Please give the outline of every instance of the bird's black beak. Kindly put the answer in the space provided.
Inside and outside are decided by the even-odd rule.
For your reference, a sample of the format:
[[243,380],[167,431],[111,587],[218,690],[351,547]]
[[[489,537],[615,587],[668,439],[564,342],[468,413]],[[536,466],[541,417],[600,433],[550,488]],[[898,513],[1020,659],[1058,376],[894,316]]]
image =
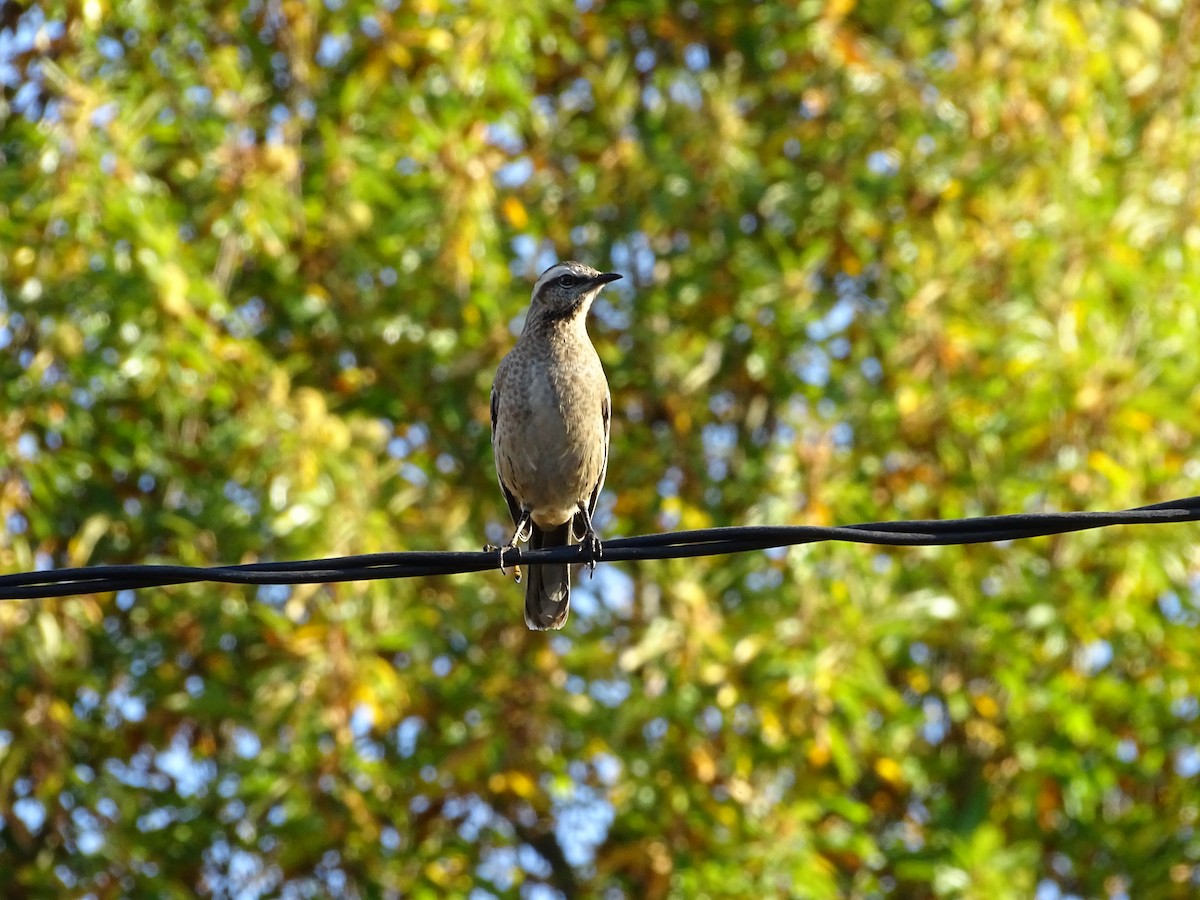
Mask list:
[[617,273],[604,273],[594,277],[591,282],[595,285],[602,285],[621,279],[623,276]]

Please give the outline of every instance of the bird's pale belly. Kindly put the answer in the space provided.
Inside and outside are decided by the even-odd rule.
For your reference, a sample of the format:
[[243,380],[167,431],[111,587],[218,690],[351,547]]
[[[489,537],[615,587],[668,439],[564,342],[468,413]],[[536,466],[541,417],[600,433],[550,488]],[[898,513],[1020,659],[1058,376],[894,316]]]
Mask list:
[[533,403],[526,417],[521,417],[521,435],[508,446],[519,448],[510,458],[514,492],[530,510],[539,527],[553,527],[569,520],[575,513],[580,503],[586,503],[600,476],[604,441],[600,416],[576,416],[569,407],[564,412],[559,403]]

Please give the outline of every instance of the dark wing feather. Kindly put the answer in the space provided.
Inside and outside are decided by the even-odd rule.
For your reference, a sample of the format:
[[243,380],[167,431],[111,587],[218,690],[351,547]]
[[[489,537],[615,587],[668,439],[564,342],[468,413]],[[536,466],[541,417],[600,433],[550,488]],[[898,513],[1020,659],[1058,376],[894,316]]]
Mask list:
[[496,385],[492,386],[490,406],[491,412],[492,442],[497,474],[497,479],[503,495],[506,501],[513,523],[517,524],[521,519],[522,513],[521,506],[511,491],[505,483],[500,473],[500,452],[495,440],[497,418],[498,412],[498,393]]
[[602,400],[601,412],[603,423],[604,438],[603,445],[603,458],[598,480],[590,495],[587,507],[589,516],[594,515],[598,502],[599,496],[605,482],[609,450],[610,421],[611,415],[609,394],[607,390]]

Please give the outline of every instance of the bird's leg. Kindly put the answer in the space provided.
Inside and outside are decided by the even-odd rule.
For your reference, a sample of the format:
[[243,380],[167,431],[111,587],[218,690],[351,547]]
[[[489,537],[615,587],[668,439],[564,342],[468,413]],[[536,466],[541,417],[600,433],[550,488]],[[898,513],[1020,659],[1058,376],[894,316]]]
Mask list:
[[[508,572],[504,562],[504,553],[517,547],[518,543],[529,540],[532,534],[532,521],[530,511],[522,510],[520,519],[518,521],[513,535],[509,542],[499,547],[489,544],[485,545],[484,550],[488,552],[496,551],[498,555],[498,563],[501,573],[507,576]],[[516,583],[521,581],[520,565],[513,565]]]
[[580,503],[578,509],[584,525],[584,532],[581,538],[580,542],[586,552],[592,557],[587,564],[589,568],[589,577],[594,577],[594,573],[598,560],[602,555],[602,543],[596,534],[586,504]]

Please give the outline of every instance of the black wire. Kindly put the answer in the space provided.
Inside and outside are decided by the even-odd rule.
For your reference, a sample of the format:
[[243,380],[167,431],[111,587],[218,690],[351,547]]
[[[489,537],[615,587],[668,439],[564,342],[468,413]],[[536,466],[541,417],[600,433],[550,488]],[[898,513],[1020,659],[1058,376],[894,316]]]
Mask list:
[[[606,561],[632,561],[706,556],[833,541],[892,546],[940,546],[1006,541],[1121,525],[1162,524],[1200,520],[1200,497],[1192,497],[1116,512],[1077,512],[1022,514],[953,519],[866,523],[847,526],[748,526],[713,528],[605,540],[600,558]],[[464,574],[498,567],[499,552],[412,551],[363,555],[316,560],[207,567],[168,565],[120,565],[59,569],[0,576],[0,600],[48,598],[202,582],[258,585],[320,583]],[[592,561],[590,554],[579,545],[532,551],[515,548],[504,552],[505,565]]]

